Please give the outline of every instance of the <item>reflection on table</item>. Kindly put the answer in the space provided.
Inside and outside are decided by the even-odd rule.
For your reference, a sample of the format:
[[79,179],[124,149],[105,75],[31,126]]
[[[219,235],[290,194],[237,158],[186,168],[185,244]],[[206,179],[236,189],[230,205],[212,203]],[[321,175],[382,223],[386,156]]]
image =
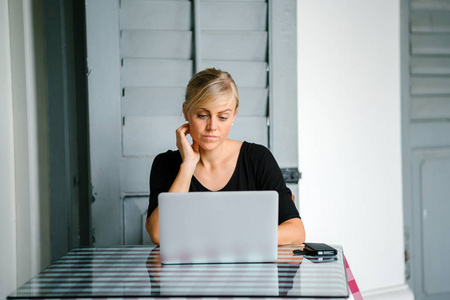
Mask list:
[[337,297],[344,298],[348,296],[348,291],[342,247],[335,246],[339,251],[338,255],[328,260],[292,254],[294,249],[302,249],[302,246],[280,246],[278,250],[278,259],[276,263],[200,264],[162,265],[159,258],[159,248],[140,247],[136,246],[93,248],[76,248],[21,287],[7,298],[42,298],[51,297],[66,298],[89,297],[169,297],[315,297]]

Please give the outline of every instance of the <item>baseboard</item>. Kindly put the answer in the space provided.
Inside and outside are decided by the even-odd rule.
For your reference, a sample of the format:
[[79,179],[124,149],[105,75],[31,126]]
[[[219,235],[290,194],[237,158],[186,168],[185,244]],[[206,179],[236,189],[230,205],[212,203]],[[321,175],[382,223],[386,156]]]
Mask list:
[[414,295],[412,291],[408,285],[404,283],[404,285],[392,287],[384,289],[375,290],[367,292],[362,292],[362,295],[365,300],[414,300]]

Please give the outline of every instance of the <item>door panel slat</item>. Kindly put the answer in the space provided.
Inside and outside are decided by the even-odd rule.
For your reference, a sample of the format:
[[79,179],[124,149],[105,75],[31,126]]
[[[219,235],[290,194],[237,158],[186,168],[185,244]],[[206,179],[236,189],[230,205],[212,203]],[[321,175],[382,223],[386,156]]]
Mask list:
[[434,77],[416,76],[412,76],[410,81],[411,89],[411,95],[435,95],[450,94],[450,77]]
[[411,122],[411,148],[440,147],[445,147],[450,146],[450,122],[419,122],[421,123]]
[[122,86],[127,87],[141,87],[145,86],[152,87],[185,87],[193,72],[193,65],[192,61],[176,60],[165,60],[143,59],[123,59],[122,78]]
[[135,0],[121,0],[120,19],[120,23],[121,29],[142,29],[165,30],[191,30],[191,3],[188,1],[157,1]]
[[[414,74],[447,75],[450,75],[450,58],[434,57],[427,58],[421,57],[411,57],[411,73]],[[449,52],[450,54],[450,47]]]
[[414,120],[444,119],[450,119],[450,95],[446,97],[412,97],[411,102],[411,118]]
[[252,30],[265,31],[267,28],[267,4],[262,1],[259,3],[253,1],[251,2],[236,2],[232,3],[223,1],[219,1],[215,2],[202,2],[201,7],[201,25],[203,30]]
[[450,13],[442,13],[438,12],[438,13],[432,12],[434,13],[412,13],[410,19],[411,17],[411,31],[414,33],[450,33]]
[[264,62],[267,58],[267,32],[244,31],[240,32],[220,31],[202,31],[202,55],[204,60],[220,60],[243,61],[259,61]]
[[268,92],[267,88],[239,88],[240,105],[238,115],[239,116],[259,116],[264,117],[268,115],[267,106]]
[[181,116],[182,105],[184,98],[185,88],[167,88],[155,87],[151,88],[145,87],[138,87],[134,88],[126,88],[125,91],[122,103],[122,116]]
[[441,35],[423,35],[411,34],[411,49],[413,55],[421,54],[426,55],[450,55],[450,34]]
[[123,156],[153,156],[166,151],[169,149],[176,149],[176,143],[175,130],[184,123],[184,118],[180,117],[125,117],[125,124],[123,127]]
[[414,10],[434,10],[439,11],[446,10],[450,10],[450,2],[447,0],[411,0],[411,9]]
[[229,138],[241,141],[246,141],[260,144],[268,147],[267,118],[265,117],[237,117],[234,122],[234,124],[229,134]]
[[238,87],[267,88],[267,64],[264,62],[247,62],[225,61],[210,61],[206,60],[201,63],[201,70],[209,67],[214,67],[230,73],[233,77]]
[[145,58],[179,59],[191,60],[192,54],[192,32],[188,31],[150,30],[122,30],[121,47],[121,51],[122,57]]

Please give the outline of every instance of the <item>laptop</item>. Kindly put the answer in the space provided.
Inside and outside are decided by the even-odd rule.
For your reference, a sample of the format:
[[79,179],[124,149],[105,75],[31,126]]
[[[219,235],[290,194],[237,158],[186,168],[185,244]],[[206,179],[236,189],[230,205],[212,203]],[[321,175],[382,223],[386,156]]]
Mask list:
[[161,193],[158,198],[159,204],[160,256],[162,264],[214,263],[275,262],[277,258],[278,216],[278,193],[274,191],[241,191],[237,192],[201,192],[179,193]]

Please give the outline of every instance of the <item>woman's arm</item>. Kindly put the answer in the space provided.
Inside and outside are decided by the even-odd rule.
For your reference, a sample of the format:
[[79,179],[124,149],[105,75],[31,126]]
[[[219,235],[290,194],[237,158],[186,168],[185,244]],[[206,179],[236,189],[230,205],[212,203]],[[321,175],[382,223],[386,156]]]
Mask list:
[[[174,192],[178,193],[185,192],[189,192],[189,188],[192,176],[193,175],[192,166],[186,165],[182,163],[180,166],[180,170],[177,176],[168,192]],[[156,208],[147,219],[146,224],[146,229],[153,243],[159,245],[159,210],[157,206]]]
[[[185,192],[189,192],[189,189],[193,172],[196,168],[186,164],[182,163],[178,174],[168,192],[173,192],[178,193]],[[153,243],[159,245],[159,210],[157,206],[156,208],[151,214],[148,218],[146,222],[146,229]]]
[[159,245],[159,209],[157,206],[156,208],[148,218],[147,218],[145,226],[151,240],[154,244]]
[[297,244],[303,244],[305,240],[305,231],[303,223],[300,218],[293,218],[288,220],[287,220],[282,223],[278,226],[278,245]]
[[[191,183],[192,174],[194,173],[192,166],[182,163],[180,166],[180,170],[178,174],[168,192],[171,193],[185,193],[189,192],[189,187]],[[157,206],[155,209],[147,219],[145,223],[145,229],[147,229],[148,234],[150,238],[154,244],[159,245],[159,210]]]
[[168,192],[181,193],[185,192],[189,192],[190,185],[192,178],[196,165],[185,163],[184,162],[180,165],[180,169],[177,175]]

